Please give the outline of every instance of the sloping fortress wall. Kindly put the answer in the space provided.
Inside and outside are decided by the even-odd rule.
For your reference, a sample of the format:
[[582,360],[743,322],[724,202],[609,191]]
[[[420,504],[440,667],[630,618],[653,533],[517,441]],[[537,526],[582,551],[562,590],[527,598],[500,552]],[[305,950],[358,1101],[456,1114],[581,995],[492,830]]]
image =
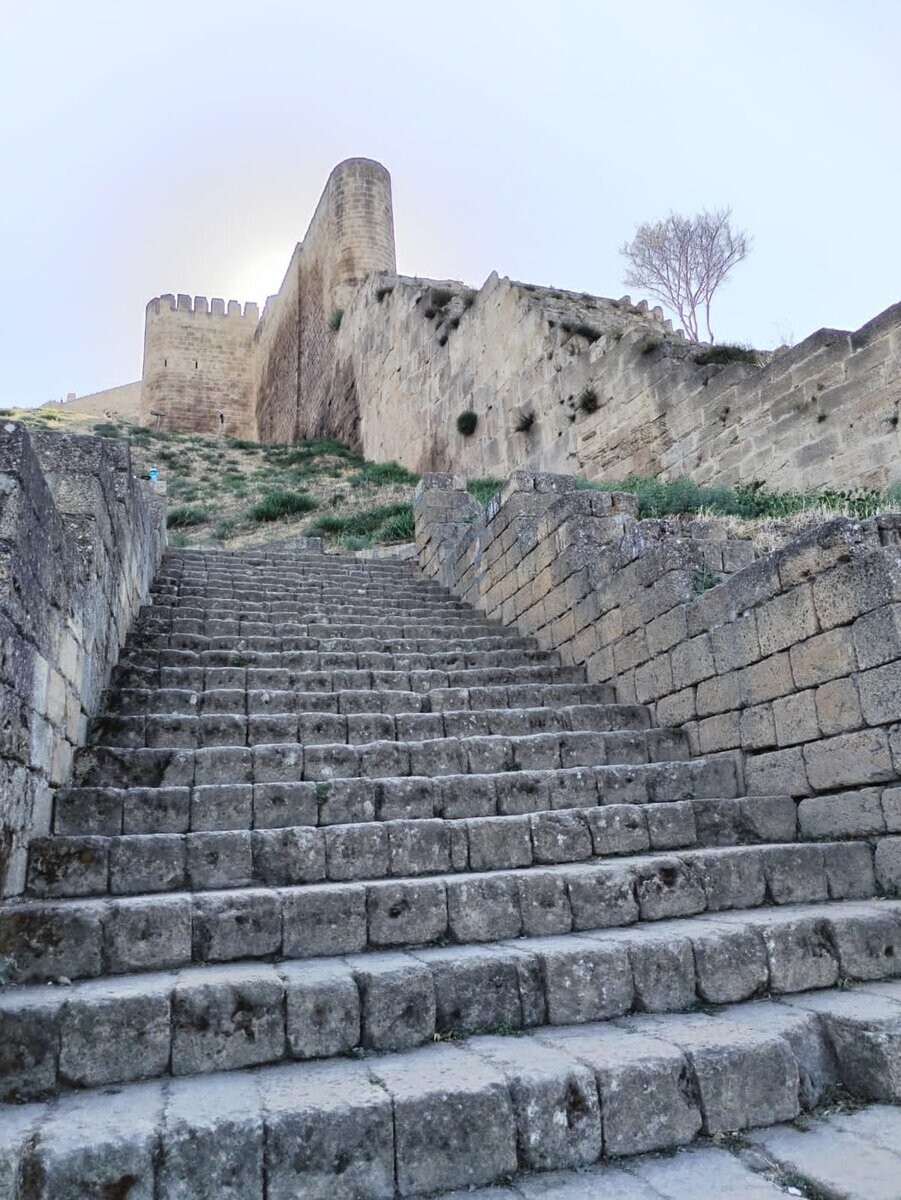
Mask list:
[[[560,653],[564,665],[585,664],[590,681],[613,684],[618,702],[648,704],[657,725],[684,729],[694,754],[741,752],[749,793],[800,797],[799,816],[805,838],[870,837],[901,832],[901,518],[893,513],[862,522],[836,518],[756,561],[750,542],[728,537],[720,522],[696,520],[638,520],[634,495],[575,490],[572,477],[520,471],[484,510],[452,475],[425,475],[414,497],[417,548],[422,569],[468,603]],[[896,837],[883,852],[897,856],[900,843]]]
[[[513,282],[493,274],[479,290],[454,282],[396,276],[391,190],[386,168],[370,160],[354,158],[334,168],[303,242],[296,247],[280,292],[269,300],[258,324],[254,306],[228,302],[234,316],[212,315],[204,298],[160,297],[148,305],[142,423],[286,442],[317,435],[335,435],[374,459],[395,459],[412,468],[486,475],[524,468],[580,473],[589,478],[623,478],[632,472],[668,476],[686,474],[703,483],[763,482],[778,488],[879,487],[901,479],[901,305],[894,306],[854,333],[824,329],[789,350],[758,356],[757,363],[708,361],[710,347],[692,345],[647,305]],[[466,410],[476,413],[477,429],[467,437],[457,431],[456,418]]]
[[122,442],[56,433],[27,432],[23,426],[8,421],[0,427],[0,788],[0,897],[20,892],[24,882],[26,844],[32,835],[49,832],[54,790],[67,778],[75,747],[84,741],[88,718],[94,712],[129,627],[147,593],[165,542],[164,501],[133,477],[128,449]]

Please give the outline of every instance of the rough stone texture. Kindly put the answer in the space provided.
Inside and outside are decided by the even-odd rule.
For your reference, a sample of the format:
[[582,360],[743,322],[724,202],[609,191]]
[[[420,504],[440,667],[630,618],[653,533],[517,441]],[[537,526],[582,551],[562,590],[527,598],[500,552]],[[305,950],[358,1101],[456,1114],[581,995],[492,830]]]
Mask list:
[[5,731],[0,744],[0,897],[19,893],[25,882],[25,847],[32,836],[49,832],[54,792],[69,774],[75,748],[84,742],[87,728],[132,621],[145,598],[165,545],[164,504],[133,476],[128,449],[120,443],[68,434],[30,432],[8,421],[0,427],[0,723]]
[[[892,603],[901,593],[897,515],[860,522],[834,518],[756,562],[748,544],[732,540],[711,522],[683,519],[637,521],[631,495],[579,491],[570,477],[517,470],[485,510],[476,504],[456,475],[425,475],[414,496],[417,548],[422,571],[483,612],[559,653],[564,664],[585,665],[590,679],[613,684],[620,704],[647,703],[659,723],[677,726],[695,755],[742,750],[749,792],[798,796],[893,783],[901,771],[901,687],[901,635]],[[865,836],[886,829],[880,787],[873,787],[856,802],[851,794],[827,797],[803,813],[813,836]],[[698,572],[712,566],[723,582],[698,594]]]

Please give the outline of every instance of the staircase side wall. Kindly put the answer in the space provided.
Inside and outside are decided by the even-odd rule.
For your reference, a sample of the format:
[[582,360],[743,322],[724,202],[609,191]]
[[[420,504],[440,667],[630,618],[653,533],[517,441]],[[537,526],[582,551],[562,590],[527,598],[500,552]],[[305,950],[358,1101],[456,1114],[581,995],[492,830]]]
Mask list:
[[813,836],[840,833],[842,822],[863,821],[867,832],[901,832],[901,518],[893,513],[862,522],[836,518],[756,561],[749,542],[728,538],[716,521],[638,521],[634,496],[574,490],[570,478],[517,472],[484,511],[453,476],[426,475],[414,496],[417,545],[422,570],[492,617],[536,637],[543,647],[557,650],[565,664],[585,664],[589,680],[611,682],[620,701],[648,704],[659,724],[684,728],[697,755],[731,750],[743,752],[749,791],[807,797]]
[[11,421],[0,426],[0,896],[22,891],[28,838],[49,831],[54,790],[67,779],[75,747],[82,743],[130,624],[146,596],[165,544],[164,502],[133,476],[128,448],[118,442],[66,434],[30,432]]

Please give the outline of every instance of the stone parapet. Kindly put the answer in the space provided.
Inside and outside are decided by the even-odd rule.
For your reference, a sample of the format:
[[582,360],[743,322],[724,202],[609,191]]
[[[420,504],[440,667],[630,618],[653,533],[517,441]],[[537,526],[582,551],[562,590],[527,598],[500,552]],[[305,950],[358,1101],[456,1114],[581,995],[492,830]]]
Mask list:
[[28,432],[23,426],[7,421],[0,432],[0,729],[0,895],[16,894],[23,886],[26,848],[30,836],[49,830],[53,793],[68,775],[75,747],[84,741],[88,717],[93,714],[130,624],[147,593],[165,543],[165,502],[133,477],[128,447],[109,440],[64,434]]
[[[413,497],[420,568],[490,617],[536,637],[540,646],[557,651],[565,665],[585,665],[590,681],[613,685],[618,703],[646,703],[659,724],[683,729],[696,755],[736,749],[744,754],[748,789],[757,794],[842,795],[842,809],[879,810],[880,832],[897,828],[882,815],[885,803],[895,807],[901,759],[901,515],[888,514],[865,521],[831,519],[778,550],[757,559],[749,540],[728,536],[720,522],[697,519],[638,520],[635,496],[576,489],[572,478],[517,471],[484,510],[452,475],[426,475]],[[808,819],[824,825],[815,804]],[[849,801],[846,792],[869,789]]]

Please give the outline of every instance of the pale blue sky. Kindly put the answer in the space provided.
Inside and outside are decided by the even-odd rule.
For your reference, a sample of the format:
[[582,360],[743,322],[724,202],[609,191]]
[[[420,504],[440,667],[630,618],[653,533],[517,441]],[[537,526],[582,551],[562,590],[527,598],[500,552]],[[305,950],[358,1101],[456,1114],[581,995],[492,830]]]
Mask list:
[[329,169],[348,155],[378,157],[393,174],[399,270],[480,284],[492,269],[516,278],[617,297],[625,291],[619,247],[641,220],[727,204],[754,239],[753,253],[722,292],[714,328],[719,339],[766,345],[800,339],[822,325],[855,328],[901,297],[901,7],[896,0],[757,0],[753,3],[578,0],[463,0],[427,6],[419,0],[309,2],[298,0],[28,0],[5,13],[0,41],[0,298],[0,404],[35,403],[131,381],[140,376],[144,304],[155,294],[178,291],[260,301],[277,288],[295,242],[302,237]]

